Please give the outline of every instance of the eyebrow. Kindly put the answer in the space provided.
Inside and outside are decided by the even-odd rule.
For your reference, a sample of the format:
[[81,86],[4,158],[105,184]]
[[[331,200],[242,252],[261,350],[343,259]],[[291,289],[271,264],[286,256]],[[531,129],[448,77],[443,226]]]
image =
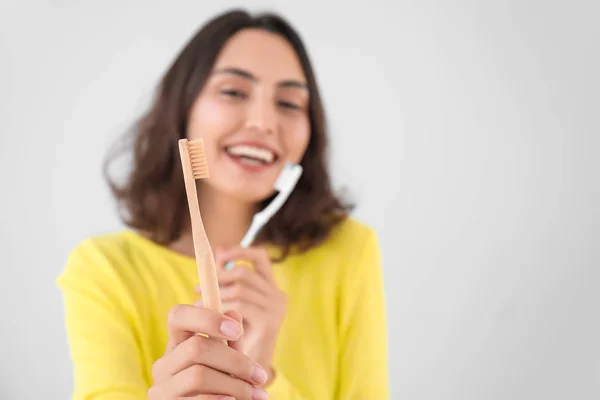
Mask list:
[[[245,70],[239,68],[231,67],[215,70],[215,74],[230,74],[235,75],[254,82],[260,81],[251,73]],[[280,87],[291,87],[304,89],[308,90],[309,88],[308,83],[291,79],[289,80],[284,80],[279,82],[278,85]]]

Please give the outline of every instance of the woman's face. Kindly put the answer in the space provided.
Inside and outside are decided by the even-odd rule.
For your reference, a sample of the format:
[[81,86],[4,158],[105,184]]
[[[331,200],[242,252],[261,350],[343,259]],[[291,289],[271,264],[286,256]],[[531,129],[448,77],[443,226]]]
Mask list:
[[189,117],[187,139],[203,138],[210,175],[208,179],[197,182],[245,201],[254,203],[264,200],[274,193],[273,185],[286,161],[299,163],[308,145],[310,134],[310,124],[308,112],[309,94],[306,78],[299,60],[293,48],[282,38],[272,33],[256,29],[247,29],[239,32],[228,41],[217,58],[212,72],[205,86],[193,106]]

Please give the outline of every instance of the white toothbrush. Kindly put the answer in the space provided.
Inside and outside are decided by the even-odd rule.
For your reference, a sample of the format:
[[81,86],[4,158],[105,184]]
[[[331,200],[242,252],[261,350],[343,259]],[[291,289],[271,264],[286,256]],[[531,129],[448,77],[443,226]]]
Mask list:
[[[300,165],[289,162],[287,162],[274,184],[274,188],[279,192],[266,208],[254,215],[251,225],[240,243],[240,247],[245,248],[250,246],[260,231],[285,202],[295,187],[303,171]],[[234,265],[235,261],[228,261],[224,268],[228,270],[232,269]]]

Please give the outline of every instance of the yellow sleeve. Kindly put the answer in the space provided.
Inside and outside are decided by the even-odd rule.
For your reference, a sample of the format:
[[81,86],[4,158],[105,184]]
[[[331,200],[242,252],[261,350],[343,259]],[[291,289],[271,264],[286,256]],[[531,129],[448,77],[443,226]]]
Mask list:
[[389,399],[388,364],[388,346],[387,323],[385,307],[385,299],[380,251],[376,233],[371,229],[364,243],[362,253],[354,260],[350,260],[351,265],[342,292],[340,339],[340,375],[337,399],[370,399],[385,400]]
[[115,269],[88,241],[72,251],[65,267],[57,282],[63,296],[66,329],[71,358],[73,364],[74,382],[73,400],[139,400],[146,399],[147,385],[139,351],[129,317],[123,307],[124,290]]
[[276,374],[272,382],[266,390],[269,396],[269,399],[278,400],[309,400],[308,398],[299,393],[299,392],[295,385],[288,380],[286,376],[281,373],[280,371],[276,371]]

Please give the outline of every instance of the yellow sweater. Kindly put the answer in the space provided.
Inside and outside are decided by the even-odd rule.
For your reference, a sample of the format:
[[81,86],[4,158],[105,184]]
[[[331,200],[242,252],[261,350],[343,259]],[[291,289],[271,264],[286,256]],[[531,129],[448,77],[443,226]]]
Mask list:
[[[271,400],[388,399],[387,327],[378,240],[375,231],[351,218],[337,228],[326,242],[306,253],[292,256],[280,264],[272,265],[278,286],[288,295],[288,310],[277,342],[273,364],[278,373],[268,391]],[[148,388],[152,385],[151,368],[153,363],[163,355],[168,337],[167,326],[167,311],[177,303],[191,304],[198,298],[193,288],[199,283],[194,259],[158,245],[132,231],[127,230],[86,239],[70,253],[66,266],[57,281],[64,297],[66,326],[74,370],[74,400],[145,400]]]

